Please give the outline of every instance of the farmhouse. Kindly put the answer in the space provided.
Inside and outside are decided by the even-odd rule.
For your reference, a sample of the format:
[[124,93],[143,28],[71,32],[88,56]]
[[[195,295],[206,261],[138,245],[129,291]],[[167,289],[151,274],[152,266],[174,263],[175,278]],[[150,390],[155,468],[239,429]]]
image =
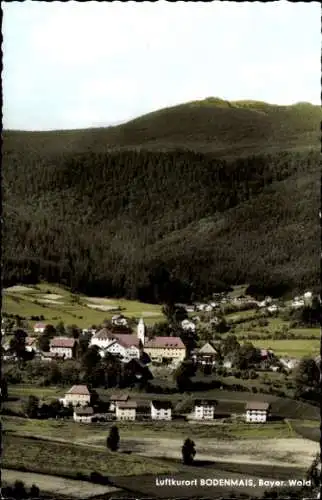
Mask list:
[[267,420],[270,406],[269,403],[263,402],[248,402],[246,405],[246,412],[245,416],[246,422],[253,423],[266,422]]
[[214,413],[217,402],[212,400],[196,400],[194,406],[194,418],[198,420],[210,420],[214,419]]
[[117,405],[120,403],[127,402],[129,399],[129,395],[127,394],[114,394],[110,396],[110,410],[113,411],[115,410]]
[[75,339],[74,338],[64,337],[55,337],[51,340],[50,345],[50,353],[59,355],[60,356],[64,356],[64,358],[69,359],[75,357],[76,353],[76,347],[77,343]]
[[130,420],[134,421],[136,419],[136,415],[137,403],[134,401],[127,401],[125,402],[119,402],[116,406],[116,416],[117,420]]
[[34,333],[39,334],[43,334],[47,325],[43,323],[36,323],[34,326]]
[[92,407],[87,407],[83,408],[76,408],[74,411],[73,415],[73,419],[75,422],[90,423],[92,422],[93,414],[94,416],[94,411]]
[[193,361],[198,364],[207,365],[213,365],[216,363],[216,359],[218,356],[218,354],[215,348],[214,348],[209,342],[204,344],[201,348],[194,351],[193,350],[192,357]]
[[65,398],[62,401],[65,407],[71,404],[74,406],[87,406],[90,404],[91,396],[89,391],[86,385],[75,385],[65,394]]
[[172,418],[172,403],[169,401],[160,401],[154,400],[150,402],[151,406],[151,419],[154,420],[171,420]]

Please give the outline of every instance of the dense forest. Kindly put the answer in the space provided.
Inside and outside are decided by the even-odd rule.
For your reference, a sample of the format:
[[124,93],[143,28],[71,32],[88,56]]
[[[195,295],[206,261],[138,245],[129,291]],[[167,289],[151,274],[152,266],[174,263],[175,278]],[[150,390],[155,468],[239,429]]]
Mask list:
[[[298,148],[276,147],[258,153],[238,154],[243,145],[236,140],[234,155],[220,155],[220,150],[206,151],[190,146],[194,142],[189,135],[185,147],[151,149],[148,142],[140,147],[125,147],[120,141],[112,148],[105,147],[101,129],[99,142],[89,146],[89,131],[33,133],[5,131],[3,146],[3,243],[3,278],[5,286],[17,283],[33,283],[41,279],[64,284],[74,290],[97,295],[123,296],[147,301],[188,300],[209,295],[216,290],[240,283],[258,285],[267,293],[274,290],[280,293],[318,286],[320,223],[318,215],[320,200],[319,173],[319,152],[314,141],[311,148],[300,142]],[[150,130],[156,127],[153,114],[141,121]],[[301,119],[297,117],[297,125],[286,123],[285,129],[294,129],[299,135]],[[302,136],[308,137],[308,116],[304,113]],[[128,124],[122,129],[129,145],[135,141],[128,136]],[[316,118],[310,122],[313,132]],[[106,145],[110,137],[106,128]],[[190,125],[192,136],[195,129]]]

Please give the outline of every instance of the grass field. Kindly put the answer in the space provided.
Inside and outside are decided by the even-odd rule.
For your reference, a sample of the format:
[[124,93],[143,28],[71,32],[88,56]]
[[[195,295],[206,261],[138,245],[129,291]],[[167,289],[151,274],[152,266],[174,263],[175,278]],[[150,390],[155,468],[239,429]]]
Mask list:
[[59,475],[65,476],[67,470],[70,477],[76,477],[77,472],[89,476],[93,471],[105,475],[120,475],[155,474],[170,473],[176,470],[173,466],[166,466],[156,460],[148,460],[138,456],[125,455],[121,454],[114,454],[106,449],[100,450],[65,442],[56,442],[48,440],[34,439],[27,437],[11,434],[4,433],[2,441],[3,446],[2,461],[2,468],[17,469],[22,467],[31,472]]
[[255,347],[266,348],[271,348],[277,356],[286,356],[298,358],[301,358],[305,356],[317,356],[320,352],[320,341],[318,338],[315,340],[294,339],[284,340],[275,340],[271,339],[265,340],[256,340],[252,341]]
[[26,487],[30,487],[34,484],[38,486],[43,494],[44,490],[46,492],[55,493],[56,496],[67,498],[79,498],[84,499],[99,495],[108,494],[113,494],[113,496],[122,491],[114,487],[99,485],[83,481],[68,479],[51,475],[33,473],[7,469],[2,469],[1,474],[1,479],[8,484],[14,484],[16,480],[23,481]]
[[[94,324],[100,324],[106,319],[110,319],[116,312],[107,309],[110,308],[120,309],[125,316],[138,318],[142,316],[147,324],[153,324],[160,321],[164,318],[159,305],[149,304],[121,299],[93,298],[82,295],[75,296],[60,286],[43,283],[36,286],[21,287],[17,286],[4,290],[2,308],[5,313],[23,316],[28,319],[32,316],[44,316],[46,322],[55,324],[62,320],[65,324],[76,324],[80,327],[84,328],[89,327]],[[100,310],[95,308],[106,308],[106,310]],[[30,321],[31,325],[36,322]]]
[[321,423],[317,421],[303,420],[292,420],[289,422],[295,433],[304,438],[320,443],[321,435]]

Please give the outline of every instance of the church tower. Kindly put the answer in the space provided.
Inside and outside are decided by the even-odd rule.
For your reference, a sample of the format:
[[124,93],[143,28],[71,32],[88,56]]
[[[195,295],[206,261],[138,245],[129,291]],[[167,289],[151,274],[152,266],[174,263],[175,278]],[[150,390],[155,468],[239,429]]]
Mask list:
[[142,317],[139,321],[137,328],[137,335],[139,339],[140,340],[141,340],[143,347],[145,343],[145,325]]

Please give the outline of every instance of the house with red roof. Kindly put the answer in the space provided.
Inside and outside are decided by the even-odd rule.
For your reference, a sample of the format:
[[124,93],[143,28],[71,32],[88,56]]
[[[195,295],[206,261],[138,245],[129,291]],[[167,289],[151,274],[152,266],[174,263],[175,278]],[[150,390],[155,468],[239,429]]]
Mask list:
[[59,357],[63,357],[66,359],[70,359],[76,357],[76,349],[77,343],[76,339],[68,337],[54,337],[50,343],[50,353],[55,354]]
[[34,329],[34,333],[39,334],[43,334],[45,329],[47,325],[43,323],[36,323],[33,328]]
[[119,329],[114,331],[107,328],[104,328],[92,336],[91,345],[95,345],[99,347],[101,356],[103,356],[107,353],[120,356],[123,359],[128,361],[132,359],[139,359],[141,350],[139,338],[135,334],[123,333]]
[[185,359],[186,355],[186,350],[185,346],[182,341],[180,337],[153,337],[155,338],[146,341],[144,345],[144,351],[150,358],[152,362],[165,363],[180,363]]

